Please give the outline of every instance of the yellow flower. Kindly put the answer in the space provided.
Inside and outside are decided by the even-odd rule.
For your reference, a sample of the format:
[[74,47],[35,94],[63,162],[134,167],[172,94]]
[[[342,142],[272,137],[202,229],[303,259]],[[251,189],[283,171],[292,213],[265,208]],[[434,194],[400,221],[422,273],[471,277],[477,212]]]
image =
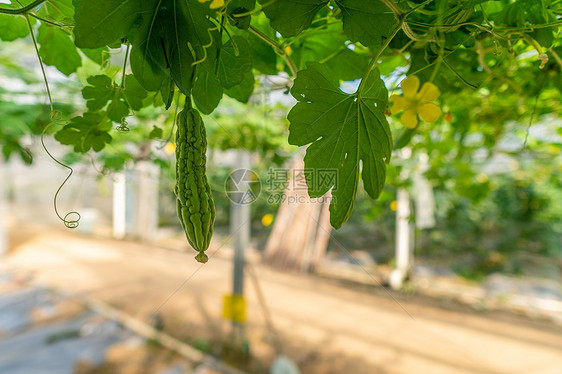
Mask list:
[[167,143],[164,149],[165,153],[169,155],[174,154],[176,150],[176,144],[174,143]]
[[429,102],[436,100],[440,95],[440,91],[433,83],[425,82],[419,91],[420,82],[418,76],[412,76],[405,79],[401,83],[401,88],[404,96],[392,95],[389,100],[394,103],[391,110],[393,114],[398,112],[404,110],[400,120],[403,125],[409,128],[415,128],[418,123],[418,115],[424,120],[428,122],[434,122],[441,116],[441,109],[435,104]]
[[[212,0],[212,1],[209,8],[214,9],[220,8],[225,6],[225,0]],[[197,0],[201,3],[207,2],[211,0]]]
[[488,176],[485,174],[481,173],[476,176],[476,180],[480,183],[486,183],[488,180]]
[[262,217],[262,224],[265,226],[270,226],[272,223],[274,219],[273,215],[271,214],[267,214]]

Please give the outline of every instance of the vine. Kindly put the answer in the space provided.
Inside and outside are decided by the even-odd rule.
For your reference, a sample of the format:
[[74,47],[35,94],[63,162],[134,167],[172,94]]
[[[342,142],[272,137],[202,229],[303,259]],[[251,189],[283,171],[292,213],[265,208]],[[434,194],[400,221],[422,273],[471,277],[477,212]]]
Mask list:
[[33,9],[47,1],[48,0],[36,0],[31,3],[25,6],[20,7],[22,8],[12,9],[8,8],[0,7],[0,14],[19,15],[27,14],[29,11]]
[[[289,114],[289,143],[308,147],[305,168],[336,168],[342,177],[331,185],[308,189],[311,196],[321,196],[329,190],[338,191],[339,201],[332,200],[333,227],[339,227],[349,217],[361,177],[370,196],[376,198],[384,186],[387,165],[396,144],[404,145],[428,127],[417,127],[417,114],[424,118],[422,105],[443,107],[448,118],[426,117],[450,123],[456,104],[474,96],[476,110],[465,117],[475,120],[494,123],[476,113],[493,108],[487,95],[508,95],[512,100],[501,120],[528,118],[532,122],[536,113],[555,112],[559,109],[555,100],[537,100],[562,91],[562,47],[560,37],[562,2],[528,4],[528,0],[454,0],[396,1],[324,0],[301,2],[289,0],[229,1],[161,0],[140,4],[140,0],[121,2],[73,2],[74,8],[65,12],[43,4],[46,0],[39,0],[18,8],[0,8],[0,15],[25,15],[46,82],[43,64],[53,65],[67,75],[77,71],[83,53],[101,65],[100,74],[86,78],[89,84],[81,91],[88,110],[64,123],[51,105],[51,121],[65,126],[54,135],[62,143],[74,146],[75,152],[100,151],[112,140],[110,130],[129,131],[127,118],[149,105],[171,107],[177,92],[192,98],[195,107],[206,115],[212,113],[226,95],[246,104],[255,92],[256,76],[288,72],[290,80],[279,87],[292,95],[298,102]],[[389,104],[387,82],[411,84],[417,81],[421,87],[431,87],[433,94],[422,104],[420,100],[426,93],[407,87],[408,99],[418,107],[408,123],[415,128],[403,131],[387,119],[400,94]],[[120,84],[111,67],[104,64],[109,49],[124,45],[126,49]],[[2,39],[24,37],[14,31],[21,17],[3,17],[15,27],[0,29]],[[342,81],[357,81],[357,88],[353,94],[342,92]],[[38,44],[33,34],[30,20],[40,23]],[[73,55],[78,59],[73,63],[55,57]],[[392,138],[397,132],[408,135],[397,142]],[[149,135],[151,139],[163,136],[159,130]],[[70,24],[74,38],[68,36]],[[47,96],[51,94],[46,81]],[[131,71],[127,76],[127,62]]]
[[[56,215],[64,224],[68,228],[78,228],[81,217],[79,213],[75,211],[68,212],[63,218],[59,212],[57,206],[57,199],[60,192],[66,183],[71,177],[73,173],[73,169],[59,160],[51,154],[45,144],[44,139],[45,132],[52,126],[64,126],[69,123],[62,119],[62,114],[54,110],[53,102],[46,74],[34,34],[32,26],[27,13],[24,14],[39,62],[42,73],[51,110],[50,115],[50,122],[46,125],[41,134],[40,138],[43,149],[51,159],[61,166],[69,170],[69,174],[67,176],[57,189],[53,198],[53,207]],[[75,219],[70,219],[69,217],[73,217]]]

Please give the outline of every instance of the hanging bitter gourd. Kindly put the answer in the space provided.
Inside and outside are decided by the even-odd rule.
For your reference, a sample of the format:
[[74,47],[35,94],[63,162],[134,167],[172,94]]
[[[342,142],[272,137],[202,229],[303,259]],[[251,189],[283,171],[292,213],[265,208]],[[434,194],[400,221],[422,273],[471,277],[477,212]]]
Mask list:
[[176,183],[175,190],[177,202],[177,210],[180,221],[185,232],[189,243],[198,253],[195,260],[203,263],[207,262],[208,257],[204,252],[209,246],[215,218],[215,208],[210,187],[206,175],[206,151],[207,145],[205,127],[199,112],[191,106],[191,99],[187,96],[185,108],[178,114],[176,140]]

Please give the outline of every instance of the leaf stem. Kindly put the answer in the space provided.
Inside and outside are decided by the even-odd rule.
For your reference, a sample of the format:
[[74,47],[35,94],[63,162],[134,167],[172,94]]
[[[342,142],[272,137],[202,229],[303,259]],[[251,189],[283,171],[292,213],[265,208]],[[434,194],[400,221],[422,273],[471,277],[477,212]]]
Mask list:
[[14,9],[12,9],[0,7],[0,14],[3,14],[18,15],[26,13],[41,4],[47,0],[36,0],[31,3],[27,5],[20,8]]
[[356,95],[360,97],[365,84],[369,77],[371,72],[381,55],[388,46],[393,39],[401,28],[403,23],[403,19],[397,22],[397,23],[389,37],[385,41],[371,60],[368,67],[367,71],[362,79],[357,91]]
[[272,46],[280,56],[284,58],[290,70],[293,77],[296,77],[298,69],[295,64],[282,47],[277,43],[255,27],[250,25],[248,30],[268,44]]

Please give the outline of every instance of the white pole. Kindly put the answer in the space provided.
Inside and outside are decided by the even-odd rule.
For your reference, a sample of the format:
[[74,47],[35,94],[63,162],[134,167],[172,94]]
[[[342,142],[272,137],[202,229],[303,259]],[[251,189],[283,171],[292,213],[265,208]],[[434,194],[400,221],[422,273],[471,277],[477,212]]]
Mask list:
[[[250,204],[242,198],[240,203],[231,202],[230,230],[233,240],[234,253],[233,266],[233,296],[243,296],[244,282],[244,273],[245,257],[244,252],[248,245],[250,237]],[[245,169],[249,170],[251,166],[251,154],[246,151],[238,151],[237,160],[237,169]],[[237,322],[233,320],[233,334],[243,336],[243,326]],[[246,192],[250,185],[246,183],[239,183],[239,192]]]
[[7,228],[8,205],[8,201],[6,197],[7,186],[7,182],[6,169],[3,157],[0,154],[0,256],[5,255],[8,251],[8,236],[6,226]]
[[158,183],[159,167],[150,161],[141,161],[137,163],[136,173],[138,182],[137,213],[137,218],[136,222],[137,230],[136,234],[143,240],[152,241],[156,236],[158,221]]
[[[233,294],[238,295],[243,295],[243,280],[244,256],[244,251],[248,244],[250,236],[250,204],[242,202],[241,204],[233,202],[231,204],[231,212],[230,229],[233,240],[234,248],[234,263],[233,286]],[[241,150],[238,154],[238,162],[237,164],[239,169],[249,169],[251,165],[250,153]],[[247,188],[250,186],[242,183],[239,187]]]
[[126,234],[126,177],[124,172],[119,172],[114,175],[113,188],[113,234],[114,238],[119,239],[123,239]]
[[[411,230],[410,217],[411,212],[410,207],[410,200],[407,189],[399,188],[397,192],[396,223],[396,241],[395,254],[396,268],[391,272],[389,282],[392,289],[398,289],[401,287],[410,267],[410,261],[413,238]],[[399,155],[401,159],[408,159],[411,155],[411,149],[406,147],[400,150]],[[402,179],[408,178],[408,170],[404,168],[401,174]]]
[[397,250],[396,257],[396,267],[404,273],[407,269],[409,264],[410,240],[410,227],[409,218],[411,213],[410,208],[410,201],[408,193],[405,189],[399,189],[397,195],[397,225],[396,246]]
[[411,238],[409,218],[410,216],[410,201],[407,190],[400,188],[397,193],[396,230],[396,248],[395,252],[396,267],[392,272],[390,276],[390,286],[394,289],[399,289],[402,285],[403,281],[406,276],[409,267],[410,259],[410,242]]

